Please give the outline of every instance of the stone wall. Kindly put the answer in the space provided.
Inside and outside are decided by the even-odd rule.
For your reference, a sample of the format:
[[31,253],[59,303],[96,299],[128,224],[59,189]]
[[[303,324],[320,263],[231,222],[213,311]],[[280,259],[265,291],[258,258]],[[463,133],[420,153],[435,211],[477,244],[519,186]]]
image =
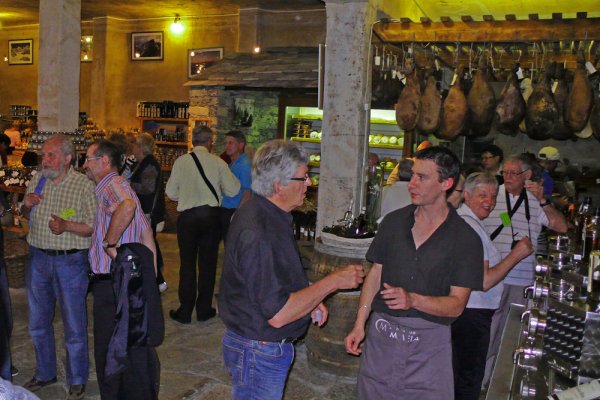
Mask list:
[[[249,147],[255,149],[268,140],[278,137],[277,129],[279,102],[279,91],[231,90],[226,90],[222,87],[216,88],[190,87],[190,126],[194,126],[194,120],[198,118],[210,118],[210,126],[217,131],[217,140],[214,152],[219,154],[224,150],[223,145],[225,133],[231,130],[240,130],[246,134]],[[241,126],[235,112],[236,102],[248,106],[252,109],[252,122],[250,126]]]

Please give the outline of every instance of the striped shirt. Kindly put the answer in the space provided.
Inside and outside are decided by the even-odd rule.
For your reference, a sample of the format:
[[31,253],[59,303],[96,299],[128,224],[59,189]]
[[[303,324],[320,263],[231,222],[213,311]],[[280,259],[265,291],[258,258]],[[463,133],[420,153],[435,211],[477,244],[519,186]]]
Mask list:
[[133,220],[127,227],[120,238],[118,244],[126,243],[141,242],[141,235],[144,230],[151,229],[142,211],[138,198],[126,179],[120,176],[114,171],[103,178],[98,184],[95,191],[98,199],[98,210],[94,227],[94,231],[89,256],[90,264],[93,272],[97,274],[106,274],[110,272],[111,257],[104,250],[102,243],[106,235],[113,214],[119,205],[126,199],[133,199],[136,204],[136,208]]
[[[503,260],[510,252],[513,239],[512,233],[516,234],[514,240],[519,240],[531,234],[530,240],[535,247],[537,243],[538,236],[543,226],[548,226],[549,222],[539,202],[530,192],[526,192],[527,194],[530,214],[530,219],[528,223],[525,212],[525,203],[523,201],[511,219],[512,231],[510,226],[505,226],[500,233],[493,241],[494,244],[500,253]],[[532,254],[519,262],[508,274],[504,281],[505,284],[520,286],[526,286],[532,284],[534,279],[535,255]],[[505,188],[502,184],[498,191],[496,207],[488,217],[483,222],[487,232],[491,235],[501,223],[500,214],[507,211]],[[509,194],[511,207],[515,206],[519,196],[513,196]]]
[[[65,177],[57,184],[53,183],[51,179],[46,179],[42,192],[43,198],[38,205],[32,208],[29,219],[29,233],[26,240],[31,246],[43,249],[61,250],[80,249],[88,249],[90,245],[90,238],[80,236],[70,232],[64,232],[58,236],[52,233],[49,226],[49,222],[53,214],[67,220],[92,226],[96,215],[97,207],[96,197],[94,191],[94,183],[86,176],[70,168]],[[28,186],[26,194],[34,193],[42,174],[38,172]]]

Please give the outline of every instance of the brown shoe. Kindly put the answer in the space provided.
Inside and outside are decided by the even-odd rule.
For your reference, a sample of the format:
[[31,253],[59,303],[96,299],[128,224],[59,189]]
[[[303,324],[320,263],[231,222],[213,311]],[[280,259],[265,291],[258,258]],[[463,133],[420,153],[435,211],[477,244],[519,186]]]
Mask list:
[[44,387],[52,384],[57,382],[57,378],[55,377],[49,380],[45,381],[42,381],[38,380],[34,375],[34,377],[24,384],[23,387],[31,392],[35,392]]
[[66,399],[69,400],[80,400],[84,398],[85,394],[85,384],[78,384],[76,385],[70,385],[69,387],[69,391],[68,395]]

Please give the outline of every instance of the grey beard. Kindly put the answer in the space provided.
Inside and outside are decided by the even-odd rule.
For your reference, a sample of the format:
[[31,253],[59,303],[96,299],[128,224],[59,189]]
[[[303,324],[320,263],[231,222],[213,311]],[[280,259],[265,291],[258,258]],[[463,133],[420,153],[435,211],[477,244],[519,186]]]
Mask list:
[[41,173],[42,175],[43,176],[48,179],[53,179],[57,178],[60,174],[60,171],[56,171],[49,169],[42,169]]

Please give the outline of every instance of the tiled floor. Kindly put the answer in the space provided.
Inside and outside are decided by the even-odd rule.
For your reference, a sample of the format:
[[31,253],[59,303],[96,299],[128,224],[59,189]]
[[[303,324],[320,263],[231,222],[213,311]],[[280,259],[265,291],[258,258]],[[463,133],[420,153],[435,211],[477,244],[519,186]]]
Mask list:
[[[177,307],[178,253],[175,234],[160,234],[159,238],[166,265],[165,275],[170,288],[163,295],[163,311],[166,317],[166,337],[164,343],[157,349],[161,363],[161,382],[160,399],[230,399],[230,381],[222,361],[220,341],[224,328],[218,317],[203,323],[193,323],[189,325],[179,325],[168,318],[168,310]],[[355,399],[355,380],[326,374],[308,365],[306,357],[306,346],[302,342],[296,345],[297,356],[290,375],[285,395],[285,400],[307,400],[311,399],[338,400]],[[16,384],[22,384],[33,376],[35,365],[34,351],[27,330],[27,303],[25,289],[11,289],[15,325],[12,342],[13,361],[21,373],[13,379]],[[64,342],[60,311],[56,311],[55,326],[59,363],[58,368],[59,382],[43,389],[36,393],[42,400],[64,399],[66,395]],[[90,372],[86,399],[100,399],[96,381],[93,359],[91,319],[91,295],[88,301],[89,318]]]

